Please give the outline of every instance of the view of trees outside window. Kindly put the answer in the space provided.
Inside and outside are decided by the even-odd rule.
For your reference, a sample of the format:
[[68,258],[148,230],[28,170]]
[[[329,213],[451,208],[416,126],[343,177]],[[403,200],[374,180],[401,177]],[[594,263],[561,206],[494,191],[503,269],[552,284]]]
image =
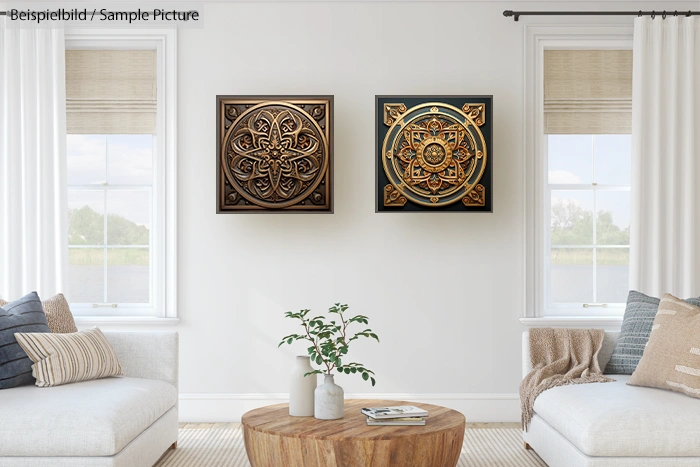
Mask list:
[[68,206],[69,280],[69,301],[77,304],[150,303],[151,264],[150,255],[150,231],[152,207],[153,135],[78,135],[70,134],[68,138]]
[[629,266],[631,139],[631,135],[548,135],[549,194],[549,265],[550,303],[556,304],[597,303],[624,303],[628,292]]

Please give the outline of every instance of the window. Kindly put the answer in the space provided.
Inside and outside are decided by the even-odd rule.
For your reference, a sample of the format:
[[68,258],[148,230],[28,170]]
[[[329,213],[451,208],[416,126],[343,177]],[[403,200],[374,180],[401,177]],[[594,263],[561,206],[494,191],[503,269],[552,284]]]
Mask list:
[[544,201],[545,235],[545,314],[594,314],[593,309],[617,308],[624,304],[628,292],[629,272],[630,192],[631,168],[631,109],[632,55],[630,50],[544,50],[544,140],[542,146],[548,169]]
[[76,31],[67,35],[66,69],[68,230],[68,289],[66,293],[75,314],[79,316],[140,317],[175,317],[174,176],[174,62],[174,44],[168,42],[173,33],[159,32],[140,34],[138,39],[131,37],[132,33]]
[[72,303],[98,307],[141,306],[152,307],[153,302],[151,294],[153,278],[151,239],[156,223],[153,218],[154,193],[153,188],[154,135],[144,134],[115,135],[109,134],[69,134],[67,139],[68,187],[69,298]]
[[531,324],[526,318],[546,318],[553,323],[561,321],[575,326],[578,319],[599,318],[602,326],[614,325],[610,320],[622,315],[629,287],[629,237],[630,233],[632,32],[630,27],[546,26],[527,26],[526,31],[526,112],[530,117],[526,119],[526,229],[527,235],[525,324]]
[[567,311],[582,313],[581,308],[605,308],[626,303],[629,278],[630,192],[631,164],[631,134],[573,135],[550,134],[547,138],[548,179],[545,212],[549,214],[548,245],[548,310]]

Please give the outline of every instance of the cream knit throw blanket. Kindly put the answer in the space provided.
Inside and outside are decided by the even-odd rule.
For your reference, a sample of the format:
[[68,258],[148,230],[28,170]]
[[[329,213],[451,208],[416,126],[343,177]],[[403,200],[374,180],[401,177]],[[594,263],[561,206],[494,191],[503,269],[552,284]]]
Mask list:
[[536,398],[545,390],[559,386],[571,384],[579,384],[597,382],[610,382],[615,380],[603,376],[598,363],[598,356],[604,336],[604,331],[595,329],[570,329],[534,328],[529,331],[530,357],[533,370],[524,378],[520,385],[521,417],[523,430],[527,431],[530,422],[533,415],[533,408]]

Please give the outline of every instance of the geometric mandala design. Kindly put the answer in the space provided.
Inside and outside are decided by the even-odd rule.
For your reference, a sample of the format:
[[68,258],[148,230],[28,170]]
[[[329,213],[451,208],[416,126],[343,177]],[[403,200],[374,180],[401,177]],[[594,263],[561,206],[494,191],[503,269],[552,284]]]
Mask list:
[[217,212],[298,212],[302,211],[332,212],[332,97],[279,97],[269,98],[217,96],[218,136],[218,169]]
[[380,180],[384,181],[379,198],[379,210],[400,210],[406,206],[411,206],[413,210],[484,210],[487,206],[487,185],[490,189],[490,169],[486,181],[482,181],[489,165],[489,152],[486,138],[480,129],[487,123],[487,107],[490,108],[490,98],[485,102],[463,102],[458,106],[438,100],[430,99],[415,104],[416,98],[396,99],[384,98],[380,108],[384,132],[379,154],[382,172]]

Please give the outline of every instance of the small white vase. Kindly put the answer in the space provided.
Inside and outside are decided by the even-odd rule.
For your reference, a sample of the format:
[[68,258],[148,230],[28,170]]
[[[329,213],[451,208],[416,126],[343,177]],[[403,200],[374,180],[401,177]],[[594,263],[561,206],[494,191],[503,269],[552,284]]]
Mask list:
[[289,416],[306,417],[310,417],[314,415],[314,394],[317,384],[317,379],[316,375],[303,376],[307,373],[314,371],[310,364],[310,356],[296,356],[296,363],[291,372],[290,379],[290,389]]
[[324,383],[317,387],[315,391],[315,407],[314,414],[315,418],[325,420],[332,420],[344,418],[344,390],[339,386],[334,383],[334,375],[324,374]]

